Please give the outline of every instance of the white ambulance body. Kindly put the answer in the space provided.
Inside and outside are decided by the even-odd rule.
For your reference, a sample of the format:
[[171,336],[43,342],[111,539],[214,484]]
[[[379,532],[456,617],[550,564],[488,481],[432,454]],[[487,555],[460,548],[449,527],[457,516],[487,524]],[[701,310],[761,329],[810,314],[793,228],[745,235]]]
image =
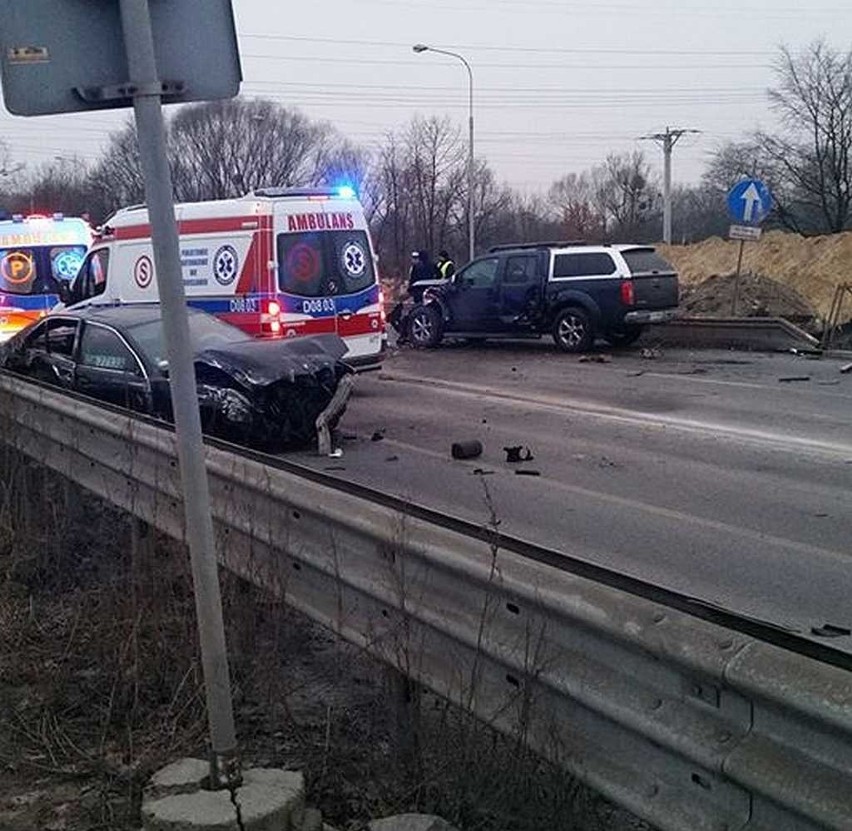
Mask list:
[[[345,360],[357,369],[379,368],[385,341],[385,322],[375,256],[362,206],[350,189],[287,189],[269,188],[238,199],[176,205],[183,282],[189,304],[213,314],[257,337],[290,337],[336,332],[349,346]],[[71,287],[68,305],[149,303],[158,301],[148,210],[143,206],[122,209],[108,220]]]

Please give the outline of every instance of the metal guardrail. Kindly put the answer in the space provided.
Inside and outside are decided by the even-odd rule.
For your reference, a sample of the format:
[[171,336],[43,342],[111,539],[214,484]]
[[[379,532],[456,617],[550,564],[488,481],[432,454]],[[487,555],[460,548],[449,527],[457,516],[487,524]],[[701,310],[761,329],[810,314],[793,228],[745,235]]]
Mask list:
[[820,345],[818,340],[786,319],[777,317],[730,318],[716,317],[712,318],[684,317],[667,323],[653,326],[645,337],[650,340],[655,339],[668,344],[689,347],[740,348],[740,349],[773,351],[800,348],[814,349]]
[[[475,537],[229,450],[210,446],[206,451],[220,557],[227,567],[273,592],[347,639],[559,763],[604,794],[660,828],[678,831],[849,829],[852,825],[852,673],[506,550],[486,534]],[[183,516],[173,435],[168,429],[0,374],[0,425],[3,441],[176,538],[183,538]]]

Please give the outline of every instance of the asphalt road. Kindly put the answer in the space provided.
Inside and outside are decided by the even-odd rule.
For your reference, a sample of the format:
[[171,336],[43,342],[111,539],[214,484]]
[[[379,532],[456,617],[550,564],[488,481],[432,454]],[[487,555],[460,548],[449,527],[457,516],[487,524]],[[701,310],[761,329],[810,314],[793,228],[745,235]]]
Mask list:
[[[304,454],[299,460],[346,480],[358,482],[463,518],[489,523],[491,504],[505,532],[810,636],[812,627],[852,625],[852,375],[839,372],[844,360],[777,354],[667,350],[649,360],[638,347],[610,353],[607,364],[557,354],[549,343],[498,343],[393,353],[381,373],[361,377],[342,424],[344,457],[336,460]],[[457,462],[450,457],[451,442],[476,438],[485,445],[481,458]],[[528,446],[535,459],[521,464],[508,464],[504,446]],[[833,639],[832,646],[852,652],[852,637]],[[538,475],[518,475],[517,470],[535,471]]]

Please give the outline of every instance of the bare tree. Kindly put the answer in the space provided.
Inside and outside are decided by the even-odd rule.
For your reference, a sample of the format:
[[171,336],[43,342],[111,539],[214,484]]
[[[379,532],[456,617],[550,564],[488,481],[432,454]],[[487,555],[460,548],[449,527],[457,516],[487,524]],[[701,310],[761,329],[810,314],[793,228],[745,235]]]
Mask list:
[[91,182],[93,189],[100,194],[103,202],[103,210],[97,217],[104,219],[119,207],[143,203],[145,199],[144,182],[138,150],[138,142],[134,123],[130,120],[123,129],[111,135],[108,147],[91,172]]
[[605,222],[591,176],[588,172],[568,174],[557,181],[549,188],[548,199],[562,223],[564,236],[570,239],[594,239],[601,238],[604,232]]
[[313,185],[323,183],[329,169],[334,167],[337,152],[343,145],[329,125],[311,122],[305,115],[267,100],[237,99],[194,105],[180,109],[170,122],[169,133],[175,191],[178,199],[190,201],[227,198],[242,195],[262,186]]
[[783,130],[780,135],[758,134],[758,139],[792,192],[795,202],[794,208],[802,227],[818,231],[838,232],[848,227],[852,218],[852,51],[841,54],[818,40],[797,56],[784,46],[776,63],[777,84],[769,93],[772,106],[780,117]]
[[[371,203],[372,226],[386,274],[400,276],[406,271],[410,250],[427,250],[431,253],[442,247],[453,247],[461,237],[460,227],[466,220],[466,150],[457,131],[447,119],[415,117],[402,132],[389,134],[376,157],[371,174],[367,177]],[[493,194],[480,167],[477,197],[482,206],[493,204]]]
[[653,205],[657,189],[652,181],[649,164],[641,150],[630,153],[609,155],[603,165],[593,168],[591,175],[598,207],[605,219],[604,233],[623,238],[636,238],[642,225],[648,218],[649,210]]
[[412,230],[418,243],[415,247],[434,252],[446,238],[453,220],[466,196],[464,192],[465,172],[465,149],[460,139],[459,132],[447,119],[414,117],[405,134],[407,198],[411,199]]
[[[335,177],[351,178],[352,168],[356,177],[363,177],[367,162],[364,152],[342,139],[328,124],[312,122],[302,114],[266,100],[233,99],[188,106],[177,111],[168,124],[168,145],[175,198],[180,201],[196,201],[240,196],[263,186],[302,186],[330,184]],[[139,159],[135,127],[130,122],[124,129],[112,136],[106,152],[92,173],[92,181],[99,191],[108,195],[108,208],[112,209],[144,201],[144,185]]]

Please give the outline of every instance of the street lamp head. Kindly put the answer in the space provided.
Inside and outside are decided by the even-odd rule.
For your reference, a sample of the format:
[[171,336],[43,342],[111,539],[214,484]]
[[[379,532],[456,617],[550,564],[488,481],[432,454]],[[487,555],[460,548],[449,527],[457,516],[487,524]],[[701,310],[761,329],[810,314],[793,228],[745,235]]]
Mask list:
[[412,48],[415,53],[421,53],[429,50],[429,47],[426,45],[421,43],[419,44],[415,44]]

